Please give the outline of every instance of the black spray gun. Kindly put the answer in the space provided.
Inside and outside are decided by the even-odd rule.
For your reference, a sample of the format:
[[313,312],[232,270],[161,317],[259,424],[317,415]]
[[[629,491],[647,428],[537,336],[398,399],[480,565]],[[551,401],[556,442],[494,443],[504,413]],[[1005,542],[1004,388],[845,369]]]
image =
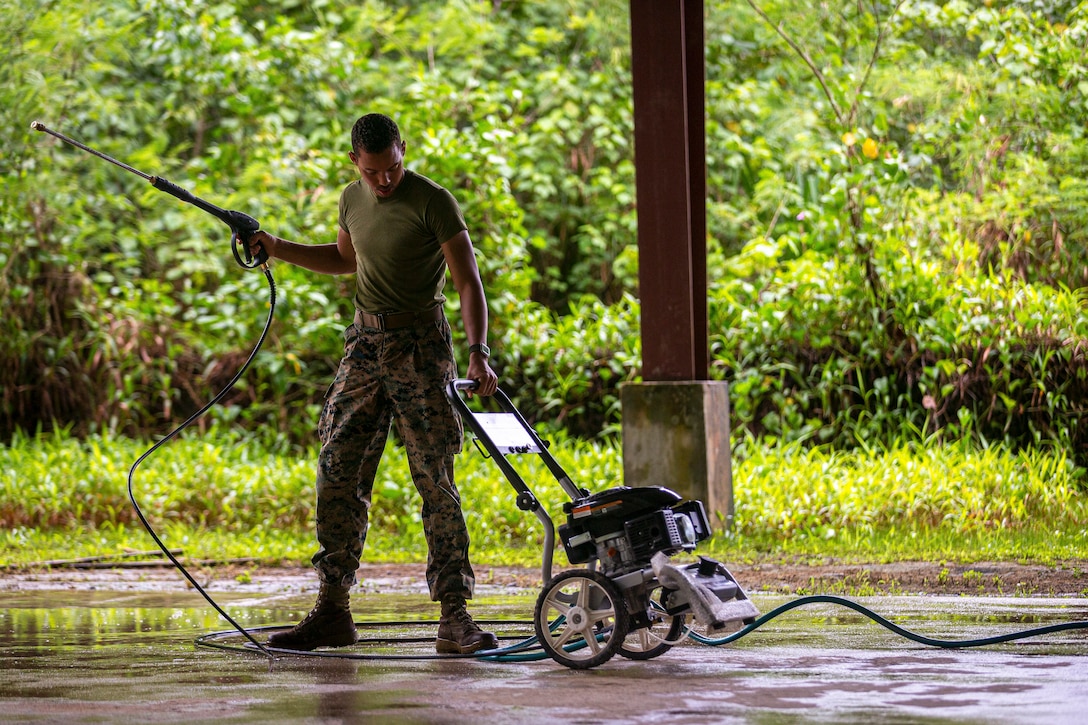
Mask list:
[[238,211],[223,209],[194,195],[190,192],[164,178],[147,174],[47,127],[39,121],[33,121],[31,125],[31,129],[49,134],[69,144],[96,156],[143,178],[158,190],[168,193],[180,200],[193,205],[223,221],[230,227],[232,234],[231,242],[234,256],[239,265],[248,269],[264,266],[267,261],[267,255],[262,247],[255,257],[250,251],[248,244],[249,237],[260,229],[259,221],[250,216]]

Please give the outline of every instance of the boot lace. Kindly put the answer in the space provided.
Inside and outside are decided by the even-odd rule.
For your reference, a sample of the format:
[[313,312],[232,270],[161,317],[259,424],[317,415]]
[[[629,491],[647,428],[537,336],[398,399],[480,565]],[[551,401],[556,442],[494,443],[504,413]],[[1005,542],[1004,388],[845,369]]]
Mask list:
[[481,631],[480,627],[473,620],[466,607],[462,606],[456,606],[449,611],[445,618],[448,624],[452,627],[458,627],[465,633]]

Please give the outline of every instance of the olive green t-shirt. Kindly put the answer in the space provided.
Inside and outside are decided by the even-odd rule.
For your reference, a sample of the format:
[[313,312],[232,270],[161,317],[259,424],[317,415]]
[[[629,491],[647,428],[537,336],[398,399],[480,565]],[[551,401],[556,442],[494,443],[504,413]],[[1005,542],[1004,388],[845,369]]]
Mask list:
[[425,177],[407,170],[404,177],[391,197],[379,199],[362,179],[349,184],[342,193],[339,205],[339,226],[351,236],[357,262],[355,306],[368,314],[424,311],[444,302],[443,288],[445,283],[446,264],[441,245],[467,228],[456,200],[446,189]]

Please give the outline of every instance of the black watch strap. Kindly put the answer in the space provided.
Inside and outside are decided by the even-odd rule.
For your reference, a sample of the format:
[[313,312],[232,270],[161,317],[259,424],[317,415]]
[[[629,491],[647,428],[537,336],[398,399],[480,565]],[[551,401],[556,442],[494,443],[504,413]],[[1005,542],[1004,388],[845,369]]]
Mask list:
[[485,344],[481,343],[477,343],[469,346],[468,350],[470,354],[474,352],[478,352],[482,353],[485,357],[489,358],[491,354],[491,349]]

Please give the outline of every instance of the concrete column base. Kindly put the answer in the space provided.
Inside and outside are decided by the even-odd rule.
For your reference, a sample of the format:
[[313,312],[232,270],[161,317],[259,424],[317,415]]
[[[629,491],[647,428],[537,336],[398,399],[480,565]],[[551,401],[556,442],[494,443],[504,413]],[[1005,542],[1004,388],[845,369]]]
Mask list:
[[630,486],[662,486],[673,490],[685,498],[703,501],[713,528],[723,530],[731,528],[734,514],[731,469],[729,384],[722,381],[632,382],[621,387],[624,484]]

